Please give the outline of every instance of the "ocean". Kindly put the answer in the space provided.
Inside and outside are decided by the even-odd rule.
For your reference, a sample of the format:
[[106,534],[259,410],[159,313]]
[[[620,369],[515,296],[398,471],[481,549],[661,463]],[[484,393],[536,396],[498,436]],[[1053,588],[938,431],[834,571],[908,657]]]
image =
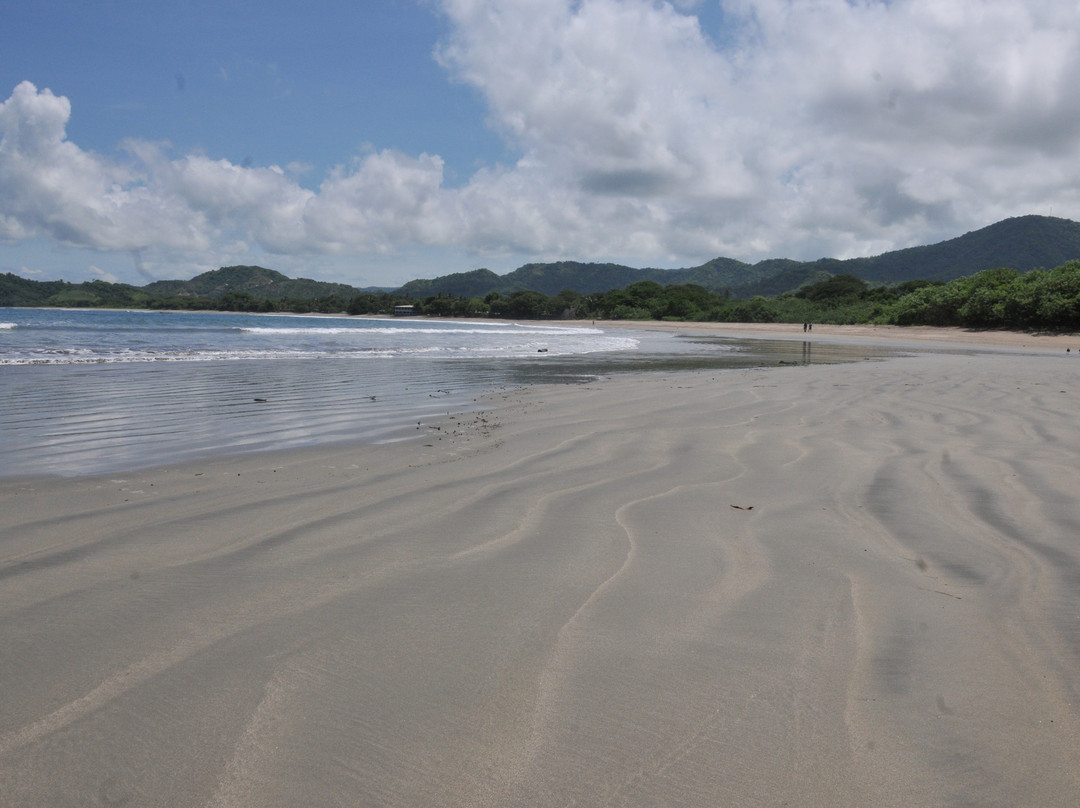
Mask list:
[[704,339],[681,339],[666,333],[530,322],[523,323],[213,313],[0,308],[0,476],[73,475],[121,470],[192,459],[223,452],[247,452],[352,440],[377,441],[397,438],[426,418],[476,407],[473,400],[487,391],[541,382],[576,383],[615,372],[775,363],[777,350],[793,352],[793,361],[809,361],[804,342],[800,359],[795,342],[773,346]]

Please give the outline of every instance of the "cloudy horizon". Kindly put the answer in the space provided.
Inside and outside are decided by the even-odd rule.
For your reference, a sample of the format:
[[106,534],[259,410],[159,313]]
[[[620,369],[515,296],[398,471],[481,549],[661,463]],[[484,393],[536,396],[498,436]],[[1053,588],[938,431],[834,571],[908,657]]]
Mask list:
[[[291,274],[364,286],[385,286],[485,266],[501,274],[529,261],[611,261],[637,266],[690,267],[721,255],[738,259],[854,257],[940,241],[1012,216],[1038,214],[1080,219],[1080,26],[1077,5],[1049,0],[898,0],[894,2],[751,0],[656,2],[649,0],[422,0],[390,3],[379,12],[337,6],[322,19],[291,27],[301,7],[277,2],[259,23],[230,25],[193,2],[170,30],[151,20],[99,18],[103,37],[144,36],[144,45],[108,58],[132,60],[122,71],[108,68],[97,41],[64,61],[56,55],[70,37],[47,39],[48,21],[11,4],[20,24],[6,26],[0,109],[0,269],[29,277],[126,281],[187,277],[224,265],[257,263]],[[141,95],[154,79],[170,83],[170,106]],[[349,58],[330,74],[330,61]]]

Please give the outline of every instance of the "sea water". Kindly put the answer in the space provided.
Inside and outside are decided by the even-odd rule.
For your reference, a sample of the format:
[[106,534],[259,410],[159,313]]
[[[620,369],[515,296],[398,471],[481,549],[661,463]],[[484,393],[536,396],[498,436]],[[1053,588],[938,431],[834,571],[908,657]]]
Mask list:
[[193,458],[216,452],[280,448],[351,439],[381,439],[402,430],[406,424],[468,404],[483,391],[511,383],[514,369],[526,363],[588,354],[634,351],[639,341],[632,336],[595,329],[531,323],[446,321],[189,312],[29,309],[0,309],[0,475],[71,474],[111,470]]
[[352,440],[384,440],[403,435],[428,418],[473,407],[482,392],[540,382],[580,382],[614,372],[776,363],[764,341],[748,352],[746,343],[679,339],[670,334],[550,323],[302,316],[225,313],[0,308],[0,476],[44,474],[70,475],[127,469],[206,456],[214,453],[253,451]]
[[608,334],[598,328],[526,323],[308,317],[240,313],[30,309],[0,309],[0,474],[72,474],[129,468],[226,452],[305,445],[329,441],[386,439],[412,422],[470,404],[480,392],[514,383],[527,364],[589,354],[634,351],[639,340],[627,334]]

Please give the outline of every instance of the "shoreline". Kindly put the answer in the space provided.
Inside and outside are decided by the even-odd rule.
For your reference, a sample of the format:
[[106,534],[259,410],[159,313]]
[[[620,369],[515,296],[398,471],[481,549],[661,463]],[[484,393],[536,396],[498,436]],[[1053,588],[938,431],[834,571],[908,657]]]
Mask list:
[[1080,335],[1073,333],[1034,333],[1004,330],[975,330],[956,327],[816,324],[810,332],[803,332],[799,323],[732,323],[590,320],[563,321],[564,322],[608,328],[627,328],[741,338],[772,339],[824,340],[857,344],[888,344],[900,347],[933,345],[1015,349],[1080,350]]
[[[977,351],[1050,354],[1075,350],[1080,355],[1080,336],[1073,334],[1032,334],[1008,331],[972,331],[956,328],[873,326],[821,326],[806,335],[795,324],[748,324],[641,321],[556,321],[565,326],[635,331],[736,340],[760,340],[826,344],[854,348],[860,347],[921,351]],[[256,456],[268,452],[358,446],[411,440],[415,432],[410,421],[398,427],[380,425],[361,437],[338,436],[331,440],[316,438],[310,443],[279,450],[267,449],[253,436],[241,446],[224,447],[195,458],[191,462],[237,457]],[[168,459],[148,466],[143,462],[126,466],[111,461],[107,469],[83,471],[32,472],[0,475],[0,479],[15,480],[24,478],[73,477],[132,474],[151,468],[189,462],[183,459]],[[426,431],[437,419],[467,415],[473,408],[450,402],[450,409],[436,407],[437,411],[417,412]],[[637,374],[620,364],[619,373]],[[478,389],[476,401],[482,401],[485,393]],[[644,373],[662,372],[654,366]],[[792,356],[793,364],[802,360],[799,356]]]
[[[582,326],[653,331],[683,332],[765,339],[827,338],[831,340],[880,341],[892,344],[935,344],[984,346],[1054,348],[1076,347],[1080,351],[1080,332],[1029,332],[1004,329],[976,329],[936,326],[846,325],[816,324],[810,333],[802,332],[800,323],[746,323],[571,319],[523,321],[483,318],[416,317],[411,319],[429,319],[434,322],[455,321],[488,325],[515,322],[531,322],[550,325]],[[160,312],[182,314],[216,313],[223,314],[257,314],[270,317],[367,319],[393,321],[403,319],[390,314],[367,314],[351,315],[344,312],[239,312],[223,310],[149,309],[115,309],[121,311]],[[15,309],[84,311],[87,309],[64,307],[8,307]]]

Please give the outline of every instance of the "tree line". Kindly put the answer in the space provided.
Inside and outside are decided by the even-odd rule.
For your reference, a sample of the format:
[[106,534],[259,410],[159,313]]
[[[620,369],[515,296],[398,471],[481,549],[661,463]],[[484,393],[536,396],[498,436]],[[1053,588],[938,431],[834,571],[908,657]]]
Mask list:
[[[778,296],[738,299],[691,284],[662,285],[649,280],[601,293],[584,294],[569,290],[550,296],[535,291],[493,292],[481,297],[437,295],[416,299],[395,292],[363,292],[351,297],[336,295],[318,298],[265,299],[243,292],[230,292],[220,297],[152,296],[135,287],[98,281],[84,284],[60,284],[46,305],[253,312],[332,313],[391,315],[397,305],[412,305],[414,314],[431,317],[484,317],[510,319],[591,319],[785,323],[879,324],[1061,330],[1080,330],[1080,261],[1072,261],[1049,270],[1038,269],[1023,273],[1006,268],[988,270],[952,281],[908,281],[894,286],[872,285],[852,275],[841,274]],[[8,305],[42,305],[15,301]]]
[[1073,261],[1050,270],[1038,269],[1023,273],[1008,268],[992,269],[948,282],[914,280],[891,286],[875,286],[846,273],[770,298],[737,299],[690,284],[664,286],[652,281],[642,281],[621,289],[587,295],[567,290],[550,297],[534,291],[520,291],[505,295],[495,292],[482,297],[433,296],[418,300],[372,295],[352,300],[347,311],[356,314],[390,313],[394,304],[413,304],[415,313],[427,316],[462,316],[519,319],[589,319],[748,322],[915,325],[1061,330],[1080,330],[1080,261]]

